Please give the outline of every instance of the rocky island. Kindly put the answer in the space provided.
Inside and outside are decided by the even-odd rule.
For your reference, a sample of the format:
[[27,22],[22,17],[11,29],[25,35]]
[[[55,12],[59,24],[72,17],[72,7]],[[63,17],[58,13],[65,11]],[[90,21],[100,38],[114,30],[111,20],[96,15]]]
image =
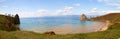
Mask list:
[[81,21],[87,20],[87,18],[85,14],[82,14],[80,18]]

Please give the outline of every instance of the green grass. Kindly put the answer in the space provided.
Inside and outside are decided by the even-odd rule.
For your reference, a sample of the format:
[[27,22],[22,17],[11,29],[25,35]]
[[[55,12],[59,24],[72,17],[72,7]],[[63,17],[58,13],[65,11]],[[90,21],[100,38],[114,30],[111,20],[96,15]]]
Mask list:
[[116,23],[117,24],[112,25],[105,31],[101,31],[92,33],[88,33],[86,37],[88,39],[116,39],[120,38],[120,24]]
[[14,31],[10,32],[4,31],[0,31],[0,39],[116,39],[120,38],[120,24],[116,24],[111,26],[112,28],[107,29],[109,30],[104,31],[94,32],[90,33],[86,33],[74,34],[58,35],[59,34],[55,35],[49,35],[37,33],[28,31]]

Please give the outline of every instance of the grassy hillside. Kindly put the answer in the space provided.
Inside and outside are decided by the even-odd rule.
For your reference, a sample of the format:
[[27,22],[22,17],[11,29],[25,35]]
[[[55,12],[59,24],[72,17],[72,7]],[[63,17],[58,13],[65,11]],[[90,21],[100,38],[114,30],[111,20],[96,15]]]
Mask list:
[[[116,39],[120,38],[120,24],[118,23],[114,23],[114,25],[112,25],[107,29],[109,30],[96,32],[89,33],[85,33],[73,34],[60,35],[56,34],[58,35],[50,35],[37,33],[28,31],[15,31],[9,32],[0,30],[0,39]],[[113,21],[113,20],[117,18],[115,17],[119,16],[120,16],[120,15],[117,15],[120,13],[118,13],[114,15],[112,14],[113,15],[110,14],[99,17],[93,19],[95,19],[100,18],[97,20],[101,20],[99,19],[104,20],[110,20],[114,22],[118,21],[119,20]],[[120,18],[118,18],[116,19],[120,19]],[[107,17],[107,18],[106,19],[106,17]],[[104,19],[101,19],[102,18]]]
[[119,34],[120,30],[120,24],[115,24],[117,25],[111,25],[114,27],[107,29],[109,30],[98,32],[89,33],[81,34],[83,33],[78,34],[74,34],[60,35],[49,35],[37,33],[26,31],[16,31],[10,32],[4,31],[0,31],[0,39],[116,39],[120,38],[120,32]]
[[113,23],[117,23],[120,22],[120,13],[111,13],[106,15],[105,15],[93,18],[90,19],[92,20],[103,21],[108,20]]
[[10,31],[14,31],[19,29],[17,27],[14,23],[14,19],[15,21],[14,17],[4,15],[0,15],[0,30]]

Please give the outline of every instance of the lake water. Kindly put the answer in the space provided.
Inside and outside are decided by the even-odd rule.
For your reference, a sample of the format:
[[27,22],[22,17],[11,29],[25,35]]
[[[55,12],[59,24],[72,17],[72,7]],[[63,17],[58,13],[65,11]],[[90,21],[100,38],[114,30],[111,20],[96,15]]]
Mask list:
[[59,16],[57,17],[41,17],[27,18],[21,18],[20,21],[21,21],[20,28],[21,30],[30,31],[41,33],[43,33],[49,31],[53,31],[58,34],[67,34],[80,33],[96,32],[98,30],[103,26],[106,24],[102,22],[90,21],[80,21],[79,17],[80,18],[79,16]]

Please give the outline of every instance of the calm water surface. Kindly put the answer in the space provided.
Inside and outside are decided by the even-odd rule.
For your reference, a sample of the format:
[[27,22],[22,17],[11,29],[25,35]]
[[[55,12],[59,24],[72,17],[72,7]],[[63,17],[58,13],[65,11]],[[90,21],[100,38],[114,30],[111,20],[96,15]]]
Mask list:
[[32,18],[21,18],[20,21],[21,21],[20,28],[22,30],[28,31],[32,31],[40,33],[43,33],[49,31],[53,31],[58,34],[66,34],[79,33],[83,33],[94,32],[98,30],[103,26],[106,25],[102,22],[88,21],[80,21],[79,16],[63,16],[59,17],[38,17],[34,18],[36,17]]

